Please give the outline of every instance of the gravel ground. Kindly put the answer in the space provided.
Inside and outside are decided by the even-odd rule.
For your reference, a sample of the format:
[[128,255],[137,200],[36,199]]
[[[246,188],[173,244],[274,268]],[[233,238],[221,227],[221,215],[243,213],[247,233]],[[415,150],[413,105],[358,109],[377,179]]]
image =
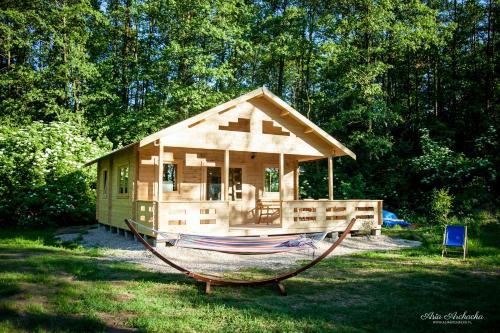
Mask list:
[[[310,250],[264,255],[238,255],[221,253],[217,252],[173,247],[159,247],[159,251],[168,258],[189,270],[212,274],[249,268],[261,268],[282,271],[295,265],[298,260],[311,260],[314,253]],[[103,248],[107,260],[125,261],[140,264],[149,270],[172,273],[178,272],[158,259],[148,251],[140,243],[115,234],[94,228],[88,230],[88,233],[84,234],[81,243],[84,247],[99,247]],[[393,250],[421,246],[420,242],[392,238],[382,235],[375,237],[358,237],[346,238],[338,248],[330,254],[330,256],[345,255],[363,251],[384,250]],[[316,243],[317,248],[315,252],[316,256],[320,254],[332,244],[326,240]],[[63,235],[66,240],[76,239],[80,234],[67,234]]]

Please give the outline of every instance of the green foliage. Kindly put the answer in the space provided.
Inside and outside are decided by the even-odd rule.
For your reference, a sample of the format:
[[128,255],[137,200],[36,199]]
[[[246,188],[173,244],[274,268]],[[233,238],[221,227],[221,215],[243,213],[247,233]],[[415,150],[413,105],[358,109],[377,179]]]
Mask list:
[[449,223],[448,215],[450,214],[452,208],[453,198],[449,193],[448,189],[441,188],[443,189],[435,189],[432,191],[430,204],[429,211],[432,223],[443,226]]
[[[14,128],[28,126],[34,121],[72,123],[94,140],[105,136],[117,148],[264,84],[357,154],[357,162],[344,157],[335,159],[335,198],[382,198],[387,208],[421,215],[427,211],[432,189],[447,187],[455,198],[454,213],[461,218],[483,208],[495,213],[499,205],[498,167],[500,160],[497,129],[500,125],[498,74],[495,67],[499,62],[498,1],[364,1],[284,1],[202,0],[189,2],[157,0],[83,0],[25,1],[5,0],[0,2],[0,122]],[[326,163],[304,164],[300,192],[302,197],[323,198],[327,196]]]
[[328,188],[323,185],[318,186],[318,184],[327,184],[328,182],[326,167],[327,166],[323,165],[327,163],[324,161],[315,161],[317,162],[302,163],[301,165],[299,179],[299,195],[301,199],[308,198],[316,199],[328,197]]
[[82,164],[92,158],[103,153],[98,144],[87,137],[76,126],[66,123],[55,122],[46,124],[41,122],[34,122],[30,125],[18,128],[13,128],[5,126],[0,126],[0,210],[1,222],[5,223],[34,226],[58,224],[81,224],[93,221],[95,213],[95,191],[89,186],[95,179],[95,170],[91,168],[81,169]]
[[471,213],[464,217],[459,217],[453,216],[450,220],[450,224],[462,225],[466,225],[468,228],[468,234],[476,236],[480,236],[480,230],[484,229],[485,226],[494,224],[499,222],[499,216],[496,216],[485,210],[481,210],[479,211],[475,211]]
[[492,191],[491,184],[495,183],[497,176],[497,172],[489,158],[485,157],[468,158],[462,153],[457,153],[445,146],[439,144],[430,138],[430,132],[426,129],[421,129],[421,137],[422,155],[413,159],[412,163],[417,173],[424,188],[437,188],[445,186],[449,188],[460,198],[461,209],[456,212],[466,211],[470,212],[473,207],[483,207],[487,208],[491,201]]
[[54,1],[49,5],[44,1],[35,1],[21,2],[9,0],[3,1],[0,7],[0,61],[3,67],[0,71],[0,119],[16,124],[27,124],[35,120],[51,121],[55,120],[64,121],[81,118],[78,112],[82,111],[97,98],[98,92],[92,91],[88,84],[91,79],[99,77],[96,64],[89,59],[86,46],[91,34],[90,27],[98,26],[102,19],[101,14],[92,7],[89,0],[69,1]]

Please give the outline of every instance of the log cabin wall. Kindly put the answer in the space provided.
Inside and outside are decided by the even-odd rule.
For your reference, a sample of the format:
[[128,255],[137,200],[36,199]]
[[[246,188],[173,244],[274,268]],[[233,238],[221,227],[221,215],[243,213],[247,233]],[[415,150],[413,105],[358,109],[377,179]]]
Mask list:
[[[199,201],[206,200],[206,167],[220,167],[223,173],[224,165],[224,151],[196,149],[187,149],[168,147],[164,147],[163,163],[173,163],[177,164],[178,180],[178,191],[162,193],[160,201]],[[230,151],[230,168],[241,168],[243,177],[243,201],[255,201],[259,199],[279,200],[279,192],[264,192],[264,170],[268,167],[279,168],[278,154],[236,152]],[[158,166],[157,159],[158,159],[157,146],[140,150],[140,165],[138,183],[138,200],[155,200],[156,195]],[[292,156],[285,156],[285,169],[284,173],[285,191],[285,200],[294,200],[294,172],[299,162]],[[223,186],[221,198],[222,197],[227,186]]]
[[[124,217],[133,216],[134,194],[135,155],[134,149],[130,148],[116,153],[99,161],[98,170],[97,201],[97,220],[101,223],[120,228],[125,229]],[[125,174],[120,178],[120,170]],[[122,182],[126,178],[126,183]]]
[[[261,88],[153,134],[137,142],[88,163],[98,162],[98,194],[96,216],[100,222],[124,229],[123,219],[131,216],[145,226],[172,232],[222,235],[227,234],[276,234],[290,232],[314,232],[324,230],[335,230],[352,216],[371,221],[380,225],[381,202],[366,200],[333,200],[333,157],[348,155],[355,158],[355,154],[266,89]],[[328,176],[329,200],[298,200],[298,162],[329,158]],[[266,191],[265,168],[274,168],[273,180],[279,172],[279,189],[273,181],[273,191]],[[271,206],[277,212],[276,216],[262,221],[266,226],[255,224]],[[128,179],[126,187],[119,175],[127,169]],[[239,182],[241,168],[241,187],[233,185]],[[220,170],[209,170],[217,166]],[[209,199],[207,188],[211,190]],[[171,176],[176,173],[175,181]],[[259,205],[260,213],[255,209]]]
[[[162,207],[171,207],[184,202],[198,202],[207,201],[207,167],[219,167],[221,171],[221,176],[224,171],[224,151],[218,150],[190,149],[170,147],[163,147],[163,163],[174,163],[177,167],[177,190],[170,192],[162,192],[160,196],[160,202],[173,203]],[[241,199],[230,198],[227,215],[232,224],[240,224],[247,223],[256,217],[255,208],[259,199],[266,200],[279,200],[279,192],[264,192],[264,170],[268,167],[279,168],[279,154],[240,152],[230,151],[229,156],[229,168],[241,168],[242,174],[242,182]],[[140,165],[137,183],[138,201],[157,201],[158,159],[159,147],[152,145],[140,149],[139,154]],[[293,200],[295,191],[295,172],[298,162],[294,156],[286,156],[285,160],[284,183],[284,200]],[[228,186],[223,183],[224,177],[221,177],[221,198],[217,201],[223,202]],[[159,212],[160,220],[163,212]]]
[[152,144],[142,148],[138,152],[139,169],[137,176],[137,200],[146,201],[151,201],[156,200],[158,163],[157,164],[158,154],[158,147],[156,147]]
[[96,218],[100,223],[109,224],[109,193],[110,171],[110,159],[105,159],[99,160],[98,165],[98,179],[96,191],[97,198],[96,199]]

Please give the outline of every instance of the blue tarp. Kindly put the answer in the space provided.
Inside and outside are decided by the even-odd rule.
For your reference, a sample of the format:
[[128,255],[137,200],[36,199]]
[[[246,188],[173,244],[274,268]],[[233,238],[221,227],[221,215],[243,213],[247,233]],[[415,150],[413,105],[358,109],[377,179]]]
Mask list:
[[387,211],[383,210],[382,212],[383,224],[384,226],[389,227],[393,227],[397,225],[398,225],[402,227],[408,227],[411,223],[408,222],[398,218],[394,213]]

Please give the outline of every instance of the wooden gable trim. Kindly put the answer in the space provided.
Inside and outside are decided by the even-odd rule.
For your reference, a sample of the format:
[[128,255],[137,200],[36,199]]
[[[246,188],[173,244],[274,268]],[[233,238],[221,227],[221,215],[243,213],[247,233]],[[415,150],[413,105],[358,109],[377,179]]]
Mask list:
[[137,145],[138,143],[139,142],[135,142],[120,148],[118,148],[106,154],[87,162],[84,165],[83,163],[83,167],[86,167],[91,165],[97,162],[102,159],[110,156],[115,154],[116,153],[126,150]]
[[304,126],[306,135],[310,133],[314,134],[330,145],[334,146],[333,150],[337,156],[347,155],[356,160],[356,155],[350,150],[338,141],[316,125],[266,88],[261,87],[237,98],[215,107],[209,110],[162,130],[147,137],[140,141],[141,147],[153,141],[166,134],[186,127],[195,124],[217,114],[223,113],[235,108],[237,105],[254,98],[262,96],[281,109],[280,117],[289,116]]
[[290,136],[290,132],[286,131],[284,131],[282,127],[279,125],[275,125],[274,121],[272,120],[263,120],[262,123],[262,133],[264,134],[268,134],[286,136]]
[[[356,159],[356,155],[350,150],[342,144],[312,122],[277,96],[267,89],[268,88],[263,87],[263,93],[265,97],[276,105],[289,112],[287,115],[292,117],[307,128],[312,129],[311,133],[314,133],[328,143],[335,146],[339,149],[346,155],[348,155],[354,159]],[[341,156],[340,154],[336,154],[336,156]]]
[[246,132],[250,133],[250,119],[244,118],[238,118],[236,122],[229,121],[227,125],[219,125],[218,129],[220,130],[231,131]]
[[160,138],[166,134],[179,129],[184,128],[189,124],[194,124],[199,121],[210,117],[220,112],[231,109],[233,107],[250,99],[260,96],[264,94],[263,88],[259,88],[237,98],[217,106],[204,112],[187,119],[146,137],[139,142],[141,147],[148,144],[153,141]]
[[124,147],[120,148],[84,164],[84,166],[88,166],[98,161],[115,153],[137,145],[139,148],[149,144],[172,132],[185,128],[191,128],[201,123],[206,119],[212,116],[230,111],[240,104],[254,98],[262,96],[278,107],[283,111],[280,114],[281,117],[291,117],[299,123],[303,125],[305,133],[311,133],[316,135],[333,148],[333,152],[337,152],[336,156],[348,155],[356,160],[356,155],[350,150],[338,141],[316,125],[266,88],[261,87],[239,97],[227,102],[173,125],[150,135],[137,142],[135,142]]

